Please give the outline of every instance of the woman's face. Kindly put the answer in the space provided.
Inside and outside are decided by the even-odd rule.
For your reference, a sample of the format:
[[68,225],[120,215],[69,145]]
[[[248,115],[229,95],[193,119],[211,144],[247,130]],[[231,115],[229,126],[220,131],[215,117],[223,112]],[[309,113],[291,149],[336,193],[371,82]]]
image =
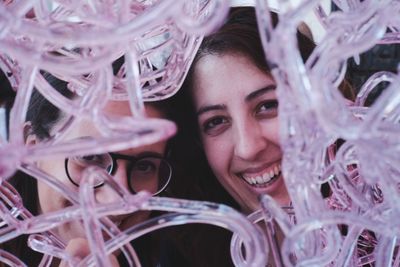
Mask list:
[[[38,182],[38,191],[41,213],[56,211],[72,205],[63,195],[42,182]],[[38,166],[46,172],[59,180],[72,190],[78,192],[79,188],[70,182],[67,176],[64,165],[65,161],[64,157],[38,162]],[[100,136],[98,129],[89,120],[80,120],[65,136],[63,141],[84,138]],[[73,221],[62,225],[55,230],[66,244],[72,239],[80,237],[85,238],[85,232],[81,221]],[[123,151],[113,151],[113,153],[129,156],[140,157],[149,153],[164,156],[166,147],[166,140],[158,143],[134,149],[130,149]],[[148,218],[150,212],[142,211],[137,213],[111,218],[121,229],[125,229]],[[117,167],[112,177],[122,186],[128,189],[127,172],[130,162],[123,159],[117,159]],[[101,203],[113,202],[119,199],[117,195],[108,185],[104,185],[95,189],[96,200]],[[128,102],[109,102],[105,108],[107,114],[131,116]],[[158,110],[151,106],[147,105],[146,110],[148,117],[161,118],[164,116]],[[140,185],[142,189],[150,191],[155,190],[158,186],[157,179],[150,182],[144,182]]]
[[258,198],[260,194],[268,194],[282,205],[286,205],[290,201],[287,192],[281,173],[281,165],[282,153],[279,143],[278,102],[275,90],[275,83],[271,76],[258,69],[247,57],[237,54],[226,54],[222,55],[206,55],[198,61],[194,71],[194,90],[193,94],[203,146],[210,165],[220,182],[241,206],[244,212],[251,212],[259,208],[259,202]]

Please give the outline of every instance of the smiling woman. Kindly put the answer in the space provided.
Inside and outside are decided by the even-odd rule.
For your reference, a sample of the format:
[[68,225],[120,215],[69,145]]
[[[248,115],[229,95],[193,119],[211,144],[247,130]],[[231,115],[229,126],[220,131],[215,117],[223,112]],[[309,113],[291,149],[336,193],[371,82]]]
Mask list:
[[253,211],[258,208],[258,196],[263,193],[269,194],[282,205],[287,205],[290,200],[287,193],[280,171],[280,166],[282,155],[279,144],[278,103],[275,91],[275,83],[271,76],[257,68],[248,57],[241,54],[228,53],[219,55],[207,55],[199,59],[194,70],[193,83],[193,95],[198,121],[202,143],[210,165],[219,181],[225,188],[240,204],[243,211],[247,213]]
[[[180,134],[184,133],[187,127],[192,124],[197,131],[189,133],[196,137],[201,145],[210,168],[219,182],[238,203],[242,212],[248,214],[260,208],[259,199],[260,194],[267,194],[271,196],[282,206],[289,206],[290,200],[281,172],[282,153],[279,141],[278,99],[276,93],[276,84],[270,72],[265,56],[258,31],[256,15],[253,7],[238,7],[232,8],[225,24],[217,31],[210,35],[205,37],[194,60],[183,88],[176,96],[177,105],[192,111],[181,121]],[[314,47],[313,42],[304,35],[298,33],[299,48],[304,61],[310,55]],[[278,19],[272,13],[275,24]]]
[[[260,196],[266,194],[270,196],[281,206],[290,206],[291,201],[281,169],[283,154],[280,144],[278,102],[276,90],[276,83],[269,68],[260,37],[254,7],[236,7],[231,9],[227,19],[220,29],[204,38],[194,59],[182,89],[173,97],[175,109],[179,110],[176,121],[179,129],[177,139],[186,140],[185,150],[192,153],[185,153],[184,166],[188,166],[188,172],[194,184],[198,184],[203,194],[203,199],[227,204],[239,209],[246,215],[260,209]],[[298,47],[303,60],[307,60],[316,45],[306,36],[297,31]],[[212,181],[218,181],[235,201],[226,197]],[[341,88],[345,98],[351,95],[351,88],[342,84]],[[283,235],[277,228],[278,243],[282,241]],[[277,23],[277,14],[271,14],[273,22]],[[206,239],[204,233],[198,231],[198,237]],[[226,239],[225,246],[229,247],[229,235]]]
[[[182,146],[180,165],[185,166],[185,174],[189,177],[193,187],[198,187],[198,199],[224,203],[238,209],[247,214],[259,209],[259,195],[268,193],[283,206],[289,204],[290,200],[281,172],[282,153],[279,141],[278,99],[276,93],[276,85],[266,61],[258,30],[254,7],[238,7],[231,9],[225,24],[213,34],[205,37],[195,57],[182,89],[171,100],[171,106],[175,113],[173,117],[179,128],[176,139],[184,144],[173,148]],[[185,239],[195,240],[195,245],[182,247],[182,251],[196,262],[205,262],[197,266],[232,266],[229,253],[230,233],[210,232],[206,229],[196,229],[190,228]],[[300,49],[304,59],[308,57],[314,48],[313,42],[303,35],[299,35]]]

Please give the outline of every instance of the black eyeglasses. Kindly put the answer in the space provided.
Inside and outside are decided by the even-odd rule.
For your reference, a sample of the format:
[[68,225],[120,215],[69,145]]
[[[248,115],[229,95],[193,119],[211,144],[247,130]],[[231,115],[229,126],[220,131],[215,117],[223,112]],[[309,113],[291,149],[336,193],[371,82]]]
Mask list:
[[[156,195],[163,191],[167,186],[172,176],[172,168],[169,162],[164,158],[157,155],[153,155],[136,158],[132,156],[123,155],[112,153],[104,153],[106,154],[80,156],[76,156],[65,159],[65,170],[68,178],[73,184],[79,187],[82,177],[83,170],[88,167],[95,166],[103,169],[111,175],[114,174],[118,167],[117,160],[121,159],[129,162],[127,170],[128,184],[130,191],[134,193],[144,190],[148,191],[154,195]],[[97,181],[95,181],[94,187],[97,188],[104,184],[104,180],[99,177]]]

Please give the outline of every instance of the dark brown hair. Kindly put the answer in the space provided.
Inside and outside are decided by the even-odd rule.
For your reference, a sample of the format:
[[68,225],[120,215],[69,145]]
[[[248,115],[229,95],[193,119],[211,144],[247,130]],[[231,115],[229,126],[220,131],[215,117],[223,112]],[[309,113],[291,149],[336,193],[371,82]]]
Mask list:
[[[196,188],[196,198],[226,204],[239,210],[239,206],[219,183],[209,166],[201,144],[196,114],[192,97],[193,79],[196,64],[206,55],[219,55],[229,54],[245,56],[249,59],[262,71],[266,73],[270,73],[270,67],[266,59],[259,33],[255,11],[254,7],[239,7],[231,9],[225,23],[218,30],[204,38],[195,57],[182,88],[171,100],[176,113],[173,117],[179,128],[177,139],[185,149],[178,153],[181,157],[179,162],[187,168],[185,172],[189,175],[192,186],[192,191]],[[182,233],[182,238],[194,240],[194,245],[181,248],[188,257],[196,260],[198,266],[232,266],[229,250],[223,248],[229,248],[230,235],[225,232],[216,231],[210,237],[204,229],[187,226],[188,231]],[[315,46],[312,40],[298,31],[297,36],[300,53],[304,61],[310,56]],[[277,14],[272,14],[273,23],[277,23]],[[211,243],[218,246],[210,246]]]
[[[201,58],[206,55],[221,55],[230,53],[243,55],[247,57],[261,70],[265,72],[269,72],[270,68],[266,59],[263,46],[260,37],[256,15],[254,7],[237,7],[231,9],[225,24],[217,32],[205,37],[194,60],[192,67],[194,67]],[[298,31],[297,35],[300,52],[304,61],[309,57],[315,46],[313,42],[306,36]],[[272,12],[271,16],[273,24],[276,25],[278,20],[276,14]]]
[[[231,9],[225,24],[217,31],[205,37],[195,57],[183,88],[193,88],[193,73],[196,65],[203,56],[210,55],[239,54],[248,58],[262,71],[268,73],[271,71],[270,67],[268,63],[260,37],[256,15],[254,7],[236,7]],[[314,42],[307,36],[299,31],[297,31],[297,35],[298,47],[303,61],[307,60],[315,48]],[[349,83],[345,79],[342,83],[339,88],[343,95],[349,99],[354,99],[354,93]],[[272,22],[275,27],[278,20],[276,13],[271,13]],[[304,23],[302,28],[306,27]]]

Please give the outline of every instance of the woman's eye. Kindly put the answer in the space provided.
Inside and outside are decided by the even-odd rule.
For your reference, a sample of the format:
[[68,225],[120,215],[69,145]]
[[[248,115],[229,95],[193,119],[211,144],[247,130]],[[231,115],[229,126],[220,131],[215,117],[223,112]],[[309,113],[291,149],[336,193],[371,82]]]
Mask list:
[[141,173],[147,172],[151,172],[156,170],[157,168],[155,164],[151,161],[142,160],[142,161],[136,163],[134,167],[134,171],[139,172],[143,172]]
[[269,118],[276,117],[278,114],[278,100],[276,99],[271,99],[273,100],[268,100],[263,102],[258,105],[255,112],[256,114],[257,115]]
[[203,131],[207,134],[215,134],[224,129],[225,128],[223,127],[227,125],[229,121],[224,117],[214,117],[207,120],[203,123]]
[[87,156],[82,156],[81,159],[83,161],[95,161],[98,156],[96,155],[85,155]]
[[84,156],[78,156],[73,158],[73,159],[77,164],[84,165],[92,165],[101,166],[105,164],[108,164],[108,161],[104,155],[88,155]]

